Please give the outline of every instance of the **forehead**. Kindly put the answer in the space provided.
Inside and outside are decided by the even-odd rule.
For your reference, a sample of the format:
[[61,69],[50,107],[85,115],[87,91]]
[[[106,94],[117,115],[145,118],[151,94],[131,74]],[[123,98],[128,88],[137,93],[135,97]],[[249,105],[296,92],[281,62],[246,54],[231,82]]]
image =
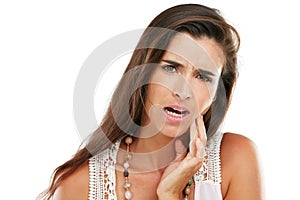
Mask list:
[[187,65],[191,65],[197,68],[205,68],[215,72],[221,71],[224,59],[223,51],[217,43],[212,39],[206,38],[208,37],[203,37],[198,39],[194,38],[188,34],[184,33],[177,33],[174,37],[169,44],[167,48],[164,58],[175,59],[183,64]]

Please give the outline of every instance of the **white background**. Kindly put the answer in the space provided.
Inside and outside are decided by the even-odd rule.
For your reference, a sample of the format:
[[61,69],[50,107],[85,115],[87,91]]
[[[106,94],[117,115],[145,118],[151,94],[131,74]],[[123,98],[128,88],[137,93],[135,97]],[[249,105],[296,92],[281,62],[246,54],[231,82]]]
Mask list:
[[[79,146],[80,141],[73,118],[73,93],[75,81],[82,64],[90,53],[104,41],[122,32],[145,27],[158,13],[171,6],[192,1],[111,1],[103,3],[95,1],[9,1],[0,3],[0,100],[1,165],[0,176],[1,186],[0,199],[35,199],[38,193],[47,187],[52,170],[72,156]],[[299,53],[299,13],[295,1],[226,1],[208,0],[206,1],[193,1],[193,3],[200,3],[220,9],[224,15],[239,31],[242,41],[240,56],[240,75],[230,111],[228,115],[225,130],[242,134],[252,139],[257,145],[261,157],[264,173],[267,199],[295,199],[299,194],[299,173],[300,165],[298,161],[299,107],[298,83]],[[97,91],[95,110],[97,114],[101,113],[107,97]],[[97,86],[104,89],[116,82]],[[116,73],[112,74],[114,81],[120,76]]]

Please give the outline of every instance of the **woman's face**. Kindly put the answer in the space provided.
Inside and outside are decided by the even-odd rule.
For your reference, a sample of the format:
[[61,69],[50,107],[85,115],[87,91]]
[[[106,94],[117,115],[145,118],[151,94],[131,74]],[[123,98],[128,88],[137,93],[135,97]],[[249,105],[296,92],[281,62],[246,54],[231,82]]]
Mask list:
[[142,126],[147,127],[155,126],[157,131],[153,134],[161,133],[169,137],[176,137],[181,135],[187,131],[193,121],[200,115],[204,115],[210,106],[214,98],[216,92],[218,81],[221,72],[224,57],[222,50],[214,40],[204,37],[200,39],[196,39],[185,33],[180,33],[173,38],[167,48],[166,52],[159,64],[155,69],[150,78],[150,82],[147,88],[147,93],[145,101],[145,112],[142,116]]

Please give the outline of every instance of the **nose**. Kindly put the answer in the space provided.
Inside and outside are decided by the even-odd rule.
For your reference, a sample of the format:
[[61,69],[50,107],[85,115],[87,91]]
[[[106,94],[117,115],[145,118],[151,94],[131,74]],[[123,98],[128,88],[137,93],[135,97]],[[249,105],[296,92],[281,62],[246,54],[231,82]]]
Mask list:
[[173,95],[177,98],[181,100],[183,100],[191,98],[192,94],[192,92],[190,86],[186,81],[182,81],[182,82],[180,81],[177,85],[176,83],[176,88],[174,88]]

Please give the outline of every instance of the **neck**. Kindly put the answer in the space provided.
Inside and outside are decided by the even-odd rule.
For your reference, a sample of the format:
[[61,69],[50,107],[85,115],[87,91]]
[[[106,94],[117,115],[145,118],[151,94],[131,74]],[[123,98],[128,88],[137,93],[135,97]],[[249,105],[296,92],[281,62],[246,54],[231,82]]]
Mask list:
[[136,138],[135,143],[132,148],[133,151],[137,153],[149,153],[159,151],[163,151],[174,152],[174,143],[176,139],[165,136],[161,134],[157,134],[148,138],[144,138],[142,137]]
[[[132,172],[137,173],[143,173],[148,172],[159,171],[163,172],[166,167],[175,159],[175,141],[178,139],[184,140],[184,137],[178,138],[171,138],[159,133],[155,135],[148,138],[135,138],[133,143],[130,146],[130,154],[132,155],[130,160],[130,164]],[[123,141],[120,150],[121,150],[120,155],[120,164],[124,162],[124,157],[126,146]]]

